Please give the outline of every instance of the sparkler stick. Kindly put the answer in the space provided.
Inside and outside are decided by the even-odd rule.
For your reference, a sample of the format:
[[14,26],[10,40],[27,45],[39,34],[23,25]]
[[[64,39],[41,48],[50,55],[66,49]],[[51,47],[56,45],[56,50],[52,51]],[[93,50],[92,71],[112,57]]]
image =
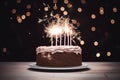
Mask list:
[[72,44],[72,39],[70,34],[70,47]]
[[69,47],[69,33],[67,33],[67,44]]
[[51,46],[53,46],[53,36],[51,34]]
[[72,29],[70,32],[70,47],[72,44]]
[[66,34],[64,34],[64,47],[66,44]]
[[60,33],[60,47],[62,43],[62,38]]
[[57,45],[57,33],[56,36],[55,40],[56,38],[56,47]]

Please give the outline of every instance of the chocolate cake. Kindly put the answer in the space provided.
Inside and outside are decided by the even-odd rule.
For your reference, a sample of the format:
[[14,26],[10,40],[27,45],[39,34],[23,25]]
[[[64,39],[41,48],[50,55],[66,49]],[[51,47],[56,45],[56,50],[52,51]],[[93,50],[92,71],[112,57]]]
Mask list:
[[36,65],[40,66],[49,67],[67,67],[78,66],[82,65],[82,59],[81,48],[78,46],[39,46],[41,47],[37,47],[36,50]]

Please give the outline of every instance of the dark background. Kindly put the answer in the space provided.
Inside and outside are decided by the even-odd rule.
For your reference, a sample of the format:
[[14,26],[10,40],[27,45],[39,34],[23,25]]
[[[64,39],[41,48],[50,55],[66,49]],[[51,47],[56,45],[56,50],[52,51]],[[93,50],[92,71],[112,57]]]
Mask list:
[[[35,61],[36,56],[35,51],[36,47],[50,44],[48,38],[44,38],[41,36],[45,36],[43,23],[38,23],[38,18],[44,18],[42,17],[46,15],[45,14],[49,15],[52,10],[51,6],[54,6],[53,0],[0,0],[0,61]],[[69,13],[69,17],[78,21],[80,21],[80,26],[77,28],[80,30],[81,34],[81,39],[85,41],[84,45],[79,44],[79,42],[77,42],[80,47],[81,45],[83,52],[82,51],[83,61],[120,61],[120,34],[120,0],[86,0],[86,3],[84,4],[79,0],[69,0],[69,1],[73,6],[71,9],[67,8],[66,4],[64,4],[63,0],[59,0],[56,5],[59,7],[64,6]],[[18,23],[16,17],[24,14],[28,11],[32,14],[20,23]],[[50,11],[46,12],[44,11],[44,7],[43,3],[48,4],[49,4],[50,8]],[[104,7],[104,14],[100,16],[99,9],[100,7]],[[94,47],[93,42],[98,40],[99,44],[100,45]],[[81,7],[83,11],[80,13],[76,12],[78,7]],[[91,30],[91,26],[95,26],[97,31],[93,32]],[[56,13],[61,14],[61,12],[59,9],[57,10],[53,10],[55,15]],[[96,15],[96,19],[91,19],[91,14],[95,14]],[[30,9],[26,9],[26,5],[28,5],[29,3],[32,7]],[[111,24],[110,22],[111,18],[115,20],[115,24]],[[117,12],[113,12],[112,10],[115,6],[117,8]],[[111,56],[107,56],[106,54],[109,50],[111,52]],[[12,9],[16,9],[16,13],[14,14],[12,13]],[[96,57],[96,56],[97,51],[98,52],[100,53],[100,57]],[[6,51],[2,51],[5,47]],[[17,1],[22,1],[18,4]],[[39,12],[39,8],[41,9]]]

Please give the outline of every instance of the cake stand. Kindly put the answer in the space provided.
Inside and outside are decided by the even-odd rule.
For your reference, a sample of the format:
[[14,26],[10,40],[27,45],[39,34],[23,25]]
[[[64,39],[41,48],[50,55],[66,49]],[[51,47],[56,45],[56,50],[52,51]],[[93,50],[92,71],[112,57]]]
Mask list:
[[77,66],[69,67],[45,67],[36,65],[36,63],[32,63],[34,64],[30,64],[29,67],[31,69],[44,70],[82,70],[89,69],[88,65],[83,63],[82,64],[81,66]]

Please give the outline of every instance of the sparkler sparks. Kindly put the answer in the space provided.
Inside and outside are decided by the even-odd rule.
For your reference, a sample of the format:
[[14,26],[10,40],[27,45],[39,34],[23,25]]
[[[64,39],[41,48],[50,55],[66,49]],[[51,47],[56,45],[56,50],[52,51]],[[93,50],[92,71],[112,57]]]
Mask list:
[[[45,30],[43,30],[47,33],[46,37],[49,37],[51,42],[51,46],[57,45],[56,46],[60,45],[60,46],[62,45],[67,46],[65,45],[70,46],[72,46],[74,42],[75,45],[76,43],[77,42],[73,39],[76,39],[80,41],[82,39],[80,39],[81,37],[77,35],[81,32],[77,32],[76,29],[78,28],[73,25],[77,24],[77,21],[75,19],[74,24],[72,18],[70,21],[70,18],[63,17],[64,16],[68,16],[68,11],[64,9],[66,8],[62,7],[59,9],[63,12],[63,16],[61,15],[62,17],[60,17],[60,14],[53,12],[55,11],[59,8],[58,7],[57,3],[54,4],[52,11],[49,9],[51,8],[48,4],[44,3],[43,2],[44,10],[45,12],[49,14],[44,14],[46,15],[42,18],[38,18],[38,23],[43,23],[44,27],[45,26]],[[68,4],[68,3],[66,4],[68,8],[71,8],[72,6],[72,4]],[[75,22],[76,21],[76,24]],[[45,24],[44,23],[45,21]]]
[[[51,39],[51,45],[52,47],[55,41],[55,45],[57,46],[58,44],[58,40],[59,42],[60,47],[63,43],[65,47],[65,45],[71,46],[72,45],[73,37],[78,37],[75,35],[79,34],[75,31],[75,28],[69,20],[71,20],[69,18],[65,18],[61,17],[62,18],[55,18],[55,20],[50,21],[52,22],[48,21],[48,25],[45,29],[46,34],[47,32],[47,37],[50,37]],[[64,41],[61,40],[65,39],[64,40]]]

